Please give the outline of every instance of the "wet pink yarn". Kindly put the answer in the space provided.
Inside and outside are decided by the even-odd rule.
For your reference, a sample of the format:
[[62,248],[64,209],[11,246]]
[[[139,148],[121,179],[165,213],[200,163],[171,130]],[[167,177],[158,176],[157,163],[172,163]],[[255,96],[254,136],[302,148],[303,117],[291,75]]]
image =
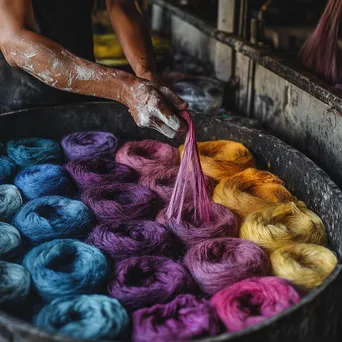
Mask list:
[[165,257],[157,256],[142,256],[140,257],[132,257],[121,261],[116,264],[112,279],[108,287],[109,295],[117,299],[124,305],[127,310],[132,311],[157,304],[164,303],[171,300],[177,295],[183,293],[192,293],[196,290],[196,286],[189,272],[179,263]]
[[222,330],[219,318],[211,304],[206,299],[198,299],[190,294],[179,295],[170,302],[166,304],[157,304],[149,308],[144,308],[134,312],[132,317],[133,325],[133,331],[132,340],[135,342],[167,341],[191,340],[197,338],[218,335]]
[[79,187],[83,189],[96,186],[108,185],[115,183],[125,183],[136,182],[138,179],[138,174],[133,169],[126,165],[104,158],[94,158],[94,159],[71,161],[66,164],[65,168],[69,173]]
[[85,190],[81,197],[82,201],[95,212],[94,213],[98,220],[113,223],[123,222],[141,218],[154,218],[159,206],[159,200],[156,194],[151,190],[145,187],[139,185],[127,183],[106,185],[100,187],[90,188]]
[[284,310],[299,302],[300,296],[293,286],[287,281],[283,279],[275,277],[261,277],[243,280],[228,287],[220,291],[211,298],[211,302],[215,307],[220,318],[229,332],[233,332],[241,330],[249,326],[260,323],[265,320],[278,314]]
[[268,275],[271,269],[269,259],[266,253],[257,245],[249,241],[236,238],[218,238],[202,242],[191,247],[187,252],[184,259],[185,264],[202,290],[207,294],[212,295],[226,287],[231,285],[236,282],[251,277]]
[[179,164],[180,157],[178,149],[170,145],[154,140],[142,140],[144,141],[128,142],[119,149],[116,154],[116,161],[127,165],[131,167],[141,174],[148,174],[152,169],[152,171],[157,167],[163,166],[165,168],[173,168]]
[[134,256],[149,255],[164,255],[176,258],[182,248],[178,238],[170,232],[162,225],[154,221],[142,220],[138,221],[131,221],[114,224],[109,223],[100,225],[94,228],[88,237],[87,242],[96,247],[116,260],[122,259]]

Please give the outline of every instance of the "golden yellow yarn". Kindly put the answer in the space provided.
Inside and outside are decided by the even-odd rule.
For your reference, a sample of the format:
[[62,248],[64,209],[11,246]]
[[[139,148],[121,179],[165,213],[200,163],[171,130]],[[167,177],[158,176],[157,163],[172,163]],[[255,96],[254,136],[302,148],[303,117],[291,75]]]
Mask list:
[[[201,163],[204,174],[218,181],[224,178],[235,174],[245,169],[245,168],[255,166],[255,160],[247,147],[240,143],[227,140],[219,140],[215,141],[201,142],[197,144],[200,156]],[[182,154],[184,147],[183,145],[179,147],[180,154]]]
[[296,202],[296,200],[284,186],[283,181],[276,176],[266,171],[260,171],[254,168],[249,168],[239,173],[221,180],[214,190],[213,197],[213,201],[223,205],[230,209],[243,218],[250,214],[258,211],[262,211],[271,207],[276,203]]
[[240,237],[254,242],[270,253],[279,248],[298,242],[302,242],[323,245],[325,245],[327,241],[324,224],[318,216],[307,208],[303,202],[294,203],[293,201],[285,204],[276,205],[268,208],[260,212],[253,213],[247,216],[241,227],[240,233]]
[[337,265],[337,259],[334,253],[324,247],[318,245],[302,243],[297,243],[275,250],[270,257],[273,269],[275,275],[286,279],[303,289],[308,291],[315,287],[320,285],[331,273]]

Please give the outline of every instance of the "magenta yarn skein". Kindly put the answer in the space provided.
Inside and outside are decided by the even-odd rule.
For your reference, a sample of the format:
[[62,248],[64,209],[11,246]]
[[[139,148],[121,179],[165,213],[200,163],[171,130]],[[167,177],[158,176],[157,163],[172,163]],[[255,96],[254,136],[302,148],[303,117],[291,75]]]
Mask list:
[[195,245],[190,248],[185,255],[184,262],[190,271],[193,277],[203,291],[208,294],[211,295],[236,282],[251,277],[268,275],[271,269],[269,259],[266,253],[257,245],[249,241],[236,238],[218,238],[205,241]]
[[117,148],[118,142],[117,138],[113,134],[108,132],[94,131],[89,131],[87,132],[76,132],[68,135],[63,138],[61,142],[64,152],[68,160],[90,159],[102,157],[114,157],[114,154]]
[[138,174],[133,169],[126,165],[104,158],[94,158],[94,159],[71,161],[66,164],[65,168],[69,173],[79,187],[79,188],[83,189],[96,186],[107,185],[115,183],[135,183],[138,179]]
[[160,200],[153,191],[145,187],[134,184],[126,183],[124,184],[118,184],[106,185],[99,187],[86,189],[82,195],[81,198],[86,205],[92,209],[96,217],[101,221],[115,223],[143,218],[154,218],[160,204]]
[[141,220],[139,221],[130,221],[117,224],[103,224],[95,227],[88,237],[87,242],[96,247],[116,260],[123,259],[135,256],[148,255],[163,255],[173,257],[177,257],[181,249],[181,244],[177,237],[166,229],[164,226],[154,221]]
[[132,311],[157,304],[164,303],[171,300],[177,295],[183,293],[191,293],[195,292],[197,288],[189,272],[179,263],[167,258],[158,256],[142,256],[140,257],[132,257],[118,262],[115,266],[114,274],[112,274],[112,280],[108,286],[108,292],[110,296],[119,300],[127,310]]
[[171,168],[179,165],[180,157],[178,149],[172,146],[156,140],[142,140],[144,141],[128,142],[119,149],[116,154],[116,161],[127,165],[131,167],[141,174],[147,174],[156,167],[164,166],[166,168]]
[[300,295],[292,285],[284,279],[276,277],[261,277],[257,278],[246,279],[236,283],[231,286],[224,289],[217,293],[211,298],[211,302],[214,306],[220,318],[229,332],[235,332],[243,329],[249,326],[257,324],[280,313],[300,301]]
[[156,221],[166,226],[168,230],[169,230],[179,237],[182,242],[189,247],[193,245],[210,239],[224,237],[239,237],[239,220],[229,209],[219,204],[212,203],[213,214],[213,218],[209,223],[194,222],[194,212],[193,208],[187,206],[183,207],[183,219],[181,223],[178,223],[176,219],[172,218],[169,219],[166,215],[166,209],[162,209],[156,217]]
[[157,304],[149,308],[145,308],[135,311],[132,316],[133,324],[132,342],[171,341],[190,340],[197,338],[218,335],[222,330],[221,324],[216,312],[210,303],[204,299],[198,299],[190,294],[179,295],[170,302],[166,304]]

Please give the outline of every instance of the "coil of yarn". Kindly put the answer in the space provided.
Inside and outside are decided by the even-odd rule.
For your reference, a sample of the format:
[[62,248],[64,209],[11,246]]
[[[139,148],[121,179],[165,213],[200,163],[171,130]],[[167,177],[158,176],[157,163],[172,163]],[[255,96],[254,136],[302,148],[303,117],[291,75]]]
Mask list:
[[117,224],[104,224],[94,227],[86,242],[96,247],[116,260],[134,256],[149,255],[163,255],[176,257],[182,248],[177,238],[162,225],[154,221],[141,220],[139,221],[130,221]]
[[2,222],[0,222],[0,260],[11,260],[18,253],[22,243],[20,234],[18,230],[16,228],[9,224]]
[[100,291],[108,272],[108,265],[105,257],[100,250],[94,247],[73,239],[57,239],[35,247],[25,255],[23,262],[23,266],[30,272],[34,284],[40,296],[46,301],[51,301],[55,298],[68,295],[89,294]]
[[135,311],[132,316],[133,324],[133,332],[132,341],[137,342],[164,341],[187,341],[198,338],[218,335],[221,331],[221,325],[218,317],[212,305],[206,299],[198,299],[190,294],[178,295],[178,296],[170,302],[166,304],[157,304],[149,308],[145,308]]
[[205,241],[195,245],[190,248],[185,255],[184,262],[203,292],[211,295],[236,282],[250,277],[268,275],[270,272],[270,262],[266,253],[258,246],[251,242],[237,238],[219,238]]
[[241,217],[244,218],[251,213],[264,210],[277,203],[284,203],[296,200],[284,186],[282,181],[277,177],[268,172],[255,169],[249,168],[231,177],[224,179],[214,188],[213,201],[223,205],[230,209]]
[[334,253],[326,248],[318,245],[302,243],[298,243],[280,248],[273,252],[270,257],[274,274],[277,276],[287,279],[302,289],[308,291],[320,285],[334,270],[338,262]]
[[118,145],[118,141],[116,137],[111,133],[107,132],[93,131],[86,132],[76,132],[66,136],[62,139],[61,144],[63,148],[65,154],[68,160],[91,159],[102,157],[106,157],[113,158]]
[[98,295],[81,295],[65,297],[54,300],[40,310],[34,322],[37,327],[55,333],[81,339],[117,339],[128,336],[129,325],[130,321],[127,312],[117,300],[103,295]]
[[75,191],[74,186],[67,172],[60,165],[48,164],[40,164],[36,165],[30,166],[20,171],[15,178],[14,183],[21,191],[27,199],[33,199],[39,197],[56,195],[65,196],[72,196]]
[[284,246],[297,242],[302,242],[325,245],[327,241],[324,225],[320,218],[306,207],[304,203],[300,202],[296,203],[291,202],[271,207],[261,212],[253,213],[246,218],[241,227],[240,233],[240,237],[254,242],[264,249],[269,253]]
[[159,205],[159,201],[157,195],[151,190],[143,186],[127,183],[125,184],[119,184],[105,185],[101,187],[86,189],[82,195],[82,201],[92,209],[98,219],[104,221],[109,221],[113,223],[138,219],[141,218],[153,218]]
[[0,155],[0,185],[3,184],[11,183],[13,180],[15,174],[16,168],[16,166],[14,162],[9,158],[5,156]]
[[22,306],[27,299],[30,293],[31,285],[31,281],[29,272],[20,265],[4,261],[0,261],[0,309],[12,310],[18,306]]
[[156,167],[163,165],[165,169],[174,167],[178,165],[180,159],[178,150],[173,146],[154,140],[142,140],[144,141],[129,142],[123,145],[117,152],[116,157],[116,161],[127,165],[131,167],[141,174],[147,174]]
[[[255,161],[249,150],[242,144],[237,142],[226,140],[218,140],[216,141],[210,141],[197,143],[202,169],[205,175],[218,181],[242,171],[247,168],[254,167],[255,165]],[[178,148],[182,156],[184,148],[184,144]]]
[[4,185],[0,185],[0,221],[9,222],[11,221],[13,217],[17,212],[22,205],[23,201],[21,194],[16,186],[7,184],[2,184]]
[[194,292],[196,288],[190,273],[179,263],[167,258],[159,256],[142,256],[140,257],[132,257],[121,261],[117,263],[114,271],[113,278],[108,287],[108,291],[110,296],[118,299],[124,306],[127,310],[131,311],[150,306],[167,302],[174,298],[177,294]]
[[214,306],[220,318],[229,332],[235,332],[259,323],[280,313],[300,301],[300,296],[290,283],[283,279],[275,277],[260,277],[256,278],[246,279],[236,283],[224,289],[217,293],[211,298],[211,302]]
[[171,231],[180,238],[181,241],[188,247],[193,245],[210,239],[224,237],[239,237],[239,221],[235,215],[230,210],[219,204],[212,204],[213,214],[213,219],[207,223],[199,222],[195,219],[193,211],[194,211],[193,207],[186,206],[183,210],[183,220],[179,224],[178,221],[173,218],[168,218],[166,214],[166,209],[161,210],[156,218],[156,221],[164,225]]
[[60,164],[61,160],[61,151],[58,143],[54,140],[41,138],[31,137],[32,138],[27,138],[10,140],[7,144],[7,154],[14,162],[18,167],[23,168],[33,165],[47,163]]
[[77,237],[83,237],[91,227],[92,221],[92,215],[89,209],[82,202],[70,199],[60,196],[44,196],[46,197],[37,198],[26,203],[18,212],[13,221],[14,226],[28,239],[31,244],[38,244],[58,238]]
[[138,174],[133,169],[126,165],[104,158],[93,158],[95,159],[80,160],[68,162],[65,166],[66,169],[79,187],[83,189],[96,186],[107,185],[115,183],[135,183],[138,179]]

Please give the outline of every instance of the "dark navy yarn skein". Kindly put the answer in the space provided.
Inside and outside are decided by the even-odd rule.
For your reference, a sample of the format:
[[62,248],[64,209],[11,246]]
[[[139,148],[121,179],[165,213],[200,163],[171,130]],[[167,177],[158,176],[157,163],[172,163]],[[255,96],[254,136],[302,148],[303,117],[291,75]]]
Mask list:
[[61,163],[61,152],[59,144],[55,140],[41,138],[31,137],[32,138],[27,138],[10,140],[7,144],[7,154],[15,163],[15,164],[21,168],[27,167],[33,165],[45,163]]
[[22,206],[23,202],[21,195],[19,191],[16,186],[8,184],[2,184],[4,185],[0,185],[0,221],[10,222],[21,206]]
[[19,232],[16,228],[9,224],[8,223],[0,222],[0,260],[11,260],[19,251],[21,244],[21,237]]
[[15,163],[9,158],[5,156],[1,156],[0,154],[0,184],[2,184],[11,183],[13,180],[14,174],[15,176],[16,167]]
[[85,236],[85,233],[91,228],[92,220],[92,214],[86,205],[81,202],[60,196],[44,196],[46,197],[37,198],[28,202],[22,207],[13,220],[13,225],[33,244],[38,244],[58,238],[79,237]]
[[130,320],[127,312],[123,307],[118,300],[102,295],[82,295],[65,297],[56,299],[46,306],[41,309],[35,320],[35,325],[40,328],[63,335],[81,339],[119,339],[127,337],[129,334]]
[[108,273],[108,265],[105,257],[100,250],[94,247],[73,239],[56,239],[33,248],[24,258],[23,265],[30,273],[34,284],[40,296],[46,301],[52,301],[53,299],[68,295],[89,294],[95,293],[101,290]]
[[30,166],[20,171],[15,178],[14,183],[22,192],[27,199],[33,199],[38,197],[56,195],[67,196],[72,196],[75,190],[73,183],[67,172],[60,165],[48,164],[42,164]]

